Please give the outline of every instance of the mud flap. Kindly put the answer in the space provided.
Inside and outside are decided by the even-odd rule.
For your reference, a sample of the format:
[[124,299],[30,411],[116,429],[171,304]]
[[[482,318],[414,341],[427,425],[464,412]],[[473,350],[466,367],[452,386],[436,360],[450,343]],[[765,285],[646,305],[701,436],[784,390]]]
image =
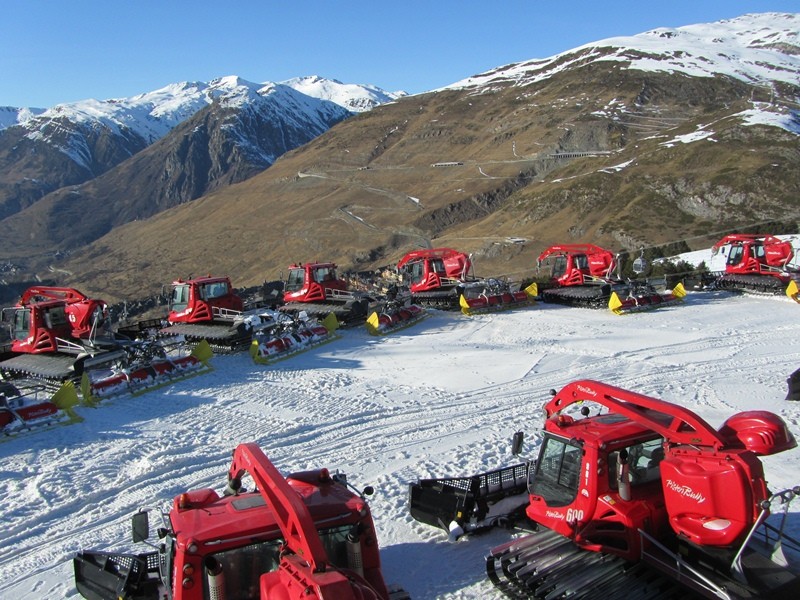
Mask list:
[[[453,522],[466,532],[472,532],[478,529],[512,521],[520,516],[521,510],[527,503],[527,483],[528,463],[522,463],[469,477],[432,479],[423,479],[409,485],[409,510],[412,518],[420,522],[442,529],[452,535]],[[505,498],[514,499],[509,503],[501,503]],[[500,512],[493,510],[495,506],[503,506]]]
[[156,552],[134,555],[117,554],[98,552],[81,552],[73,558],[75,584],[79,593],[88,600],[116,600],[120,599],[155,600],[159,598],[158,588],[160,581],[158,564],[159,558]]

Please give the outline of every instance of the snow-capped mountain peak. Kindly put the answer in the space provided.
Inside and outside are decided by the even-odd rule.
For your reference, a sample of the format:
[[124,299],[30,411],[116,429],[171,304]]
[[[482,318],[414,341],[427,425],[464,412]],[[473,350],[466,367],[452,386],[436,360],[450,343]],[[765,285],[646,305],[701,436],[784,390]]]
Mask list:
[[352,112],[360,112],[402,96],[403,92],[389,93],[373,86],[343,83],[318,77],[297,78],[280,84],[251,82],[236,75],[229,75],[207,82],[187,81],[169,84],[161,88],[126,98],[116,98],[104,100],[90,99],[57,105],[45,110],[39,109],[0,108],[0,130],[15,125],[23,125],[33,130],[42,130],[47,123],[54,119],[66,119],[77,124],[99,122],[113,130],[123,126],[132,130],[150,143],[162,137],[177,125],[216,100],[236,106],[248,101],[254,101],[275,89],[275,85],[284,85],[314,99],[330,101]]
[[346,108],[352,112],[363,112],[369,110],[377,105],[393,101],[408,94],[402,91],[388,92],[372,85],[358,84],[346,84],[334,79],[328,79],[313,75],[304,77],[292,78],[281,83],[312,97],[328,100]]

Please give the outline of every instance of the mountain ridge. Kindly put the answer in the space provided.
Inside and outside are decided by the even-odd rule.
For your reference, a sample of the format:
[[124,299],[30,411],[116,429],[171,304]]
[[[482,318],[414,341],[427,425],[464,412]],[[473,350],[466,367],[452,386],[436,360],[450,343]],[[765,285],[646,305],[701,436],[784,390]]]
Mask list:
[[[589,45],[545,59],[507,65],[438,90],[396,99],[344,120],[308,142],[282,155],[265,171],[152,216],[119,226],[58,266],[70,272],[58,279],[114,299],[157,290],[173,278],[199,272],[229,274],[237,285],[252,285],[275,277],[295,260],[334,260],[347,269],[369,269],[396,261],[405,251],[421,245],[455,245],[474,254],[481,275],[531,276],[537,252],[546,244],[588,240],[620,249],[698,238],[713,231],[773,220],[798,221],[800,197],[797,100],[800,96],[800,78],[796,66],[787,67],[774,85],[726,74],[692,75],[670,69],[632,68],[646,53],[629,53],[628,60],[599,60],[585,50]],[[658,45],[669,44],[670,60],[691,54],[676,44],[680,36],[657,36]],[[522,77],[533,63],[547,66],[548,77]],[[779,36],[770,37],[791,51],[794,46]],[[759,29],[765,19],[758,15],[749,19]],[[778,21],[796,23],[800,16],[792,14]],[[796,65],[796,54],[786,54],[789,65]],[[743,29],[748,19],[742,16],[735,25]],[[714,24],[698,26],[709,32]]]

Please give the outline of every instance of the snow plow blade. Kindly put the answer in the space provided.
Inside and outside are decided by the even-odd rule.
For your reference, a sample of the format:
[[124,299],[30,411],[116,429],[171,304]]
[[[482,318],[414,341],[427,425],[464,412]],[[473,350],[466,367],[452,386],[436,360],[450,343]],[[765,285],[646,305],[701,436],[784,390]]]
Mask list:
[[75,413],[74,408],[79,402],[77,392],[72,381],[66,382],[49,398],[44,385],[37,384],[28,389],[21,389],[7,382],[0,381],[0,431],[3,435],[1,439],[8,439],[24,433],[55,425],[64,425],[79,422],[83,419]]
[[81,390],[84,402],[89,405],[94,405],[102,399],[123,394],[139,395],[175,382],[208,372],[212,370],[208,360],[214,355],[207,340],[202,340],[195,346],[190,354],[174,358],[166,356],[148,363],[103,373],[90,371],[83,373],[81,380]]
[[616,291],[612,292],[608,305],[609,309],[616,314],[625,314],[658,308],[674,304],[682,300],[686,295],[686,291],[682,283],[678,283],[668,294],[657,294],[657,293],[640,296],[631,296],[622,301]]
[[409,508],[412,518],[420,522],[443,529],[453,538],[482,529],[499,525],[508,525],[524,515],[524,508],[528,502],[527,489],[528,463],[522,463],[468,477],[429,479],[422,479],[409,485]]
[[794,280],[792,280],[787,287],[786,291],[786,295],[790,298],[799,303],[800,303],[800,287],[798,287],[798,283]]
[[136,555],[131,555],[97,552],[81,552],[73,560],[74,574],[77,591],[87,600],[119,600],[123,599],[138,600],[156,600],[159,596],[158,592],[159,576],[158,554],[154,552]]
[[269,364],[295,355],[322,344],[335,340],[339,336],[335,333],[339,326],[335,313],[329,313],[321,322],[314,324],[309,323],[305,320],[295,319],[285,322],[283,328],[277,328],[257,333],[251,344],[249,352],[255,364]]
[[483,293],[475,297],[467,298],[463,293],[459,298],[459,305],[462,313],[469,316],[471,315],[490,312],[496,312],[526,306],[533,304],[538,296],[538,285],[534,282],[524,289],[514,292],[506,290],[495,293]]
[[384,335],[407,328],[425,318],[428,314],[426,310],[420,306],[415,304],[411,304],[399,306],[391,306],[387,304],[381,308],[380,312],[376,310],[371,313],[366,322],[366,327],[369,333],[373,335]]

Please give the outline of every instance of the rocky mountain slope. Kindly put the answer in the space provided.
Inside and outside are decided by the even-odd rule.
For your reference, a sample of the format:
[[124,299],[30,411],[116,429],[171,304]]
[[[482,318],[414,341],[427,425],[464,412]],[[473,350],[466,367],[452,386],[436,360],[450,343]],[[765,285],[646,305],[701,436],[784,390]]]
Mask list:
[[80,247],[129,220],[141,219],[262,171],[283,153],[308,141],[350,115],[396,97],[370,86],[349,85],[316,77],[298,78],[282,84],[255,84],[233,76],[206,83],[197,82],[177,84],[131,98],[102,101],[91,100],[58,106],[46,111],[5,109],[5,116],[16,116],[16,121],[0,131],[0,216],[7,234],[0,243],[0,251],[31,256]]
[[685,241],[692,247],[707,247],[729,230],[778,220],[796,227],[800,210],[800,40],[800,15],[761,14],[715,23],[654,31],[630,37],[603,40],[552,57],[501,67],[429,93],[402,98],[346,120],[298,149],[288,152],[262,173],[144,219],[125,224],[61,262],[59,280],[114,300],[155,292],[175,277],[206,272],[231,275],[236,285],[252,285],[277,276],[296,260],[335,260],[346,269],[368,269],[395,261],[407,250],[423,245],[446,245],[473,252],[478,274],[521,278],[535,274],[535,256],[549,243],[590,241],[618,250]]

